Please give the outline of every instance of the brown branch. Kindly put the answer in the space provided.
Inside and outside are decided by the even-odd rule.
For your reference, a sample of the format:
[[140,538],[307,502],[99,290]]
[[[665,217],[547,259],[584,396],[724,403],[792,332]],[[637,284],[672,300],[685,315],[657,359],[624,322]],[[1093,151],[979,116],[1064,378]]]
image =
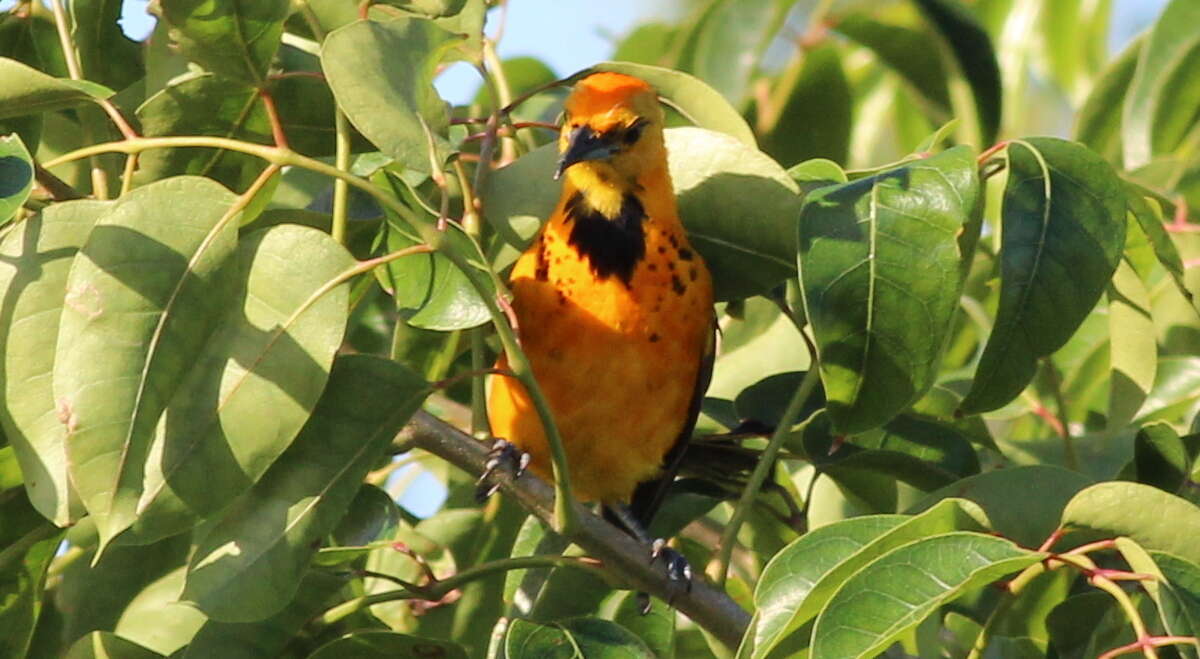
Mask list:
[[[647,592],[666,601],[670,600],[676,608],[731,648],[737,647],[749,624],[749,615],[723,592],[696,578],[689,592],[670,582],[661,563],[650,563],[650,549],[575,502],[579,530],[569,539],[604,564],[605,569],[633,589]],[[412,444],[444,459],[475,477],[482,472],[488,457],[488,446],[426,412],[419,410],[396,440]],[[501,488],[506,496],[511,496],[527,510],[550,525],[554,518],[554,489],[528,472],[517,480],[501,479]]]

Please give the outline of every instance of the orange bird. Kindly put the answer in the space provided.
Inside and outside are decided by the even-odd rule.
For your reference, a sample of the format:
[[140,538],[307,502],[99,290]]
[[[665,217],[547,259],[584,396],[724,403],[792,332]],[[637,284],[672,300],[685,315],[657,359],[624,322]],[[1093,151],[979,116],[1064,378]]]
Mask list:
[[[520,340],[561,431],[576,496],[585,501],[599,501],[611,509],[632,503],[634,520],[647,526],[693,429],[711,373],[714,332],[713,297],[710,274],[702,258],[691,248],[678,216],[664,141],[664,116],[655,91],[642,80],[620,73],[593,73],[577,83],[567,100],[559,144],[561,156],[555,178],[563,178],[561,196],[553,213],[511,271],[511,287]],[[513,378],[492,377],[488,404],[492,432],[530,455],[533,472],[552,479],[550,452],[541,423],[524,388]],[[496,367],[508,368],[502,356]],[[627,514],[617,516],[629,527]]]

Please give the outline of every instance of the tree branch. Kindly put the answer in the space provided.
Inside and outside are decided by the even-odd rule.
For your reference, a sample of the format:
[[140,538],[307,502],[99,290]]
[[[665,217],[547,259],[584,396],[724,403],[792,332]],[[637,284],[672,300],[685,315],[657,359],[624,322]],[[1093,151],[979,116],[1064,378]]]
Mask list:
[[[593,514],[577,502],[573,502],[578,523],[570,540],[603,563],[604,568],[633,589],[647,592],[673,604],[676,608],[731,648],[736,648],[749,624],[749,615],[723,592],[698,579],[687,593],[679,585],[670,583],[664,568],[658,563],[650,564],[650,549]],[[410,444],[434,454],[473,475],[481,474],[488,456],[488,449],[484,444],[426,412],[418,411],[396,440],[401,443]],[[507,496],[513,497],[527,510],[549,524],[553,522],[555,511],[554,489],[531,473],[516,480],[501,478],[501,488]]]

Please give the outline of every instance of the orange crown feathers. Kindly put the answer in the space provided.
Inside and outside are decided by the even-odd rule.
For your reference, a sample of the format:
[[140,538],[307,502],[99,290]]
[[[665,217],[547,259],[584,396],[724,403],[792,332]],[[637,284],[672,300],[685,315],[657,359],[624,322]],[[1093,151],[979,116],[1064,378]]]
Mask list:
[[586,116],[605,114],[618,107],[625,107],[633,110],[642,109],[635,107],[643,104],[634,99],[643,98],[656,99],[655,91],[648,83],[635,77],[613,72],[600,72],[589,75],[578,82],[565,104],[567,109],[571,115]]

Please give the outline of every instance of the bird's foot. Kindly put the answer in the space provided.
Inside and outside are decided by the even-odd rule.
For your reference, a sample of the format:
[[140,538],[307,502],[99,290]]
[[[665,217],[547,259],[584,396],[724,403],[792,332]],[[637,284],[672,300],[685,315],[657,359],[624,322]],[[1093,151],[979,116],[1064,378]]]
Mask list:
[[[660,560],[664,563],[667,572],[669,593],[667,600],[667,605],[672,605],[675,598],[681,590],[687,593],[691,593],[693,573],[690,565],[684,556],[679,552],[667,545],[665,539],[657,538],[651,544],[651,551],[650,564]],[[643,602],[642,611],[643,615],[649,612],[650,608],[649,600],[647,597]]]
[[506,440],[497,438],[489,452],[484,470],[477,481],[475,496],[477,501],[481,503],[490,497],[499,488],[499,483],[494,477],[498,470],[503,469],[511,474],[513,479],[519,478],[526,470],[531,460],[531,455],[521,451],[514,445]]

